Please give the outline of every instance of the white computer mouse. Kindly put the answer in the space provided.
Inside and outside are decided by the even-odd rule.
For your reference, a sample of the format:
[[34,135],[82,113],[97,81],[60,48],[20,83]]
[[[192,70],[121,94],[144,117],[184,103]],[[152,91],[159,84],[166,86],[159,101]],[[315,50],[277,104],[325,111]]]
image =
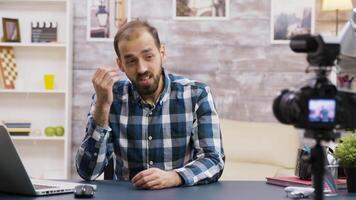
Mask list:
[[314,193],[314,188],[308,187],[303,187],[289,186],[284,189],[287,194],[288,197],[291,198],[306,198],[310,196],[310,195]]

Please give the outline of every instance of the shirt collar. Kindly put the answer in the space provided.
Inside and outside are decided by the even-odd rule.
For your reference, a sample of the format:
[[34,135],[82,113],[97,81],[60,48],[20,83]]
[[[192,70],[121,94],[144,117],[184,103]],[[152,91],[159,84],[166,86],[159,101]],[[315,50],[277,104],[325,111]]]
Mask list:
[[[162,67],[162,72],[164,79],[164,88],[162,92],[160,94],[158,99],[156,100],[155,105],[159,104],[157,103],[161,104],[168,99],[171,89],[170,84],[171,86],[171,81],[169,77],[168,72],[163,68]],[[130,88],[133,98],[134,101],[140,104],[146,104],[145,102],[140,95],[137,90],[130,81]]]

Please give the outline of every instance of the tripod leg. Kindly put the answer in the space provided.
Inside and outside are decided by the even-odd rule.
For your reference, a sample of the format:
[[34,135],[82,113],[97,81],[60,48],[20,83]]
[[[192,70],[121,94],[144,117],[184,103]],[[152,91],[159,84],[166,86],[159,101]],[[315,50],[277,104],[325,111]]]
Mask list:
[[324,199],[323,188],[324,190],[323,179],[325,168],[324,169],[325,162],[324,164],[325,158],[325,154],[320,144],[320,141],[318,140],[316,145],[312,148],[311,153],[312,176],[313,178],[313,186],[315,190],[315,200],[322,200]]

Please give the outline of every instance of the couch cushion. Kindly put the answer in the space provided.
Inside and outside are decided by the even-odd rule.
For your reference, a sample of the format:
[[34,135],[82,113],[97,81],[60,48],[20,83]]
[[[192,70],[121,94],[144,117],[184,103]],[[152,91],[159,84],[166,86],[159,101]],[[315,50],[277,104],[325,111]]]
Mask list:
[[[295,167],[296,156],[299,145],[299,139],[298,132],[294,127],[275,123],[249,122],[245,122],[223,119],[220,120],[222,133],[223,143],[227,163],[246,162],[268,165],[274,165],[291,169]],[[267,169],[273,171],[272,168]],[[240,171],[237,168],[236,171]]]
[[279,167],[271,165],[255,163],[241,162],[226,162],[225,165],[224,171],[220,180],[251,180],[249,181],[257,180],[262,181],[260,180],[265,180],[265,177],[270,176],[274,176],[277,172]]
[[276,176],[293,176],[295,175],[294,171],[295,173],[295,168],[279,168],[275,175]]
[[265,181],[266,176],[267,177],[282,176],[293,176],[294,174],[294,169],[287,169],[272,165],[255,163],[241,162],[226,162],[225,165],[224,171],[220,180],[241,180],[256,181]]

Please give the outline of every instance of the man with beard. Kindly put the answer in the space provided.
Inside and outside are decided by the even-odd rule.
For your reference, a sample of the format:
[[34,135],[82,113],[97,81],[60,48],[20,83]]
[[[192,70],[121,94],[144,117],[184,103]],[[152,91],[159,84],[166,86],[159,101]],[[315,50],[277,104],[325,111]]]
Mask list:
[[76,167],[79,175],[86,180],[94,180],[102,173],[109,160],[114,156],[115,162],[115,180],[131,180],[135,187],[149,189],[159,189],[184,185],[204,184],[217,181],[221,176],[224,166],[225,157],[223,151],[218,117],[209,88],[205,84],[190,80],[186,78],[168,73],[162,66],[165,55],[165,47],[161,45],[156,29],[146,22],[137,20],[130,22],[122,27],[115,36],[114,45],[117,56],[117,64],[120,70],[126,74],[128,80],[119,80],[119,76],[116,68],[101,67],[95,73],[92,79],[95,92],[89,114],[85,136],[76,157]]

